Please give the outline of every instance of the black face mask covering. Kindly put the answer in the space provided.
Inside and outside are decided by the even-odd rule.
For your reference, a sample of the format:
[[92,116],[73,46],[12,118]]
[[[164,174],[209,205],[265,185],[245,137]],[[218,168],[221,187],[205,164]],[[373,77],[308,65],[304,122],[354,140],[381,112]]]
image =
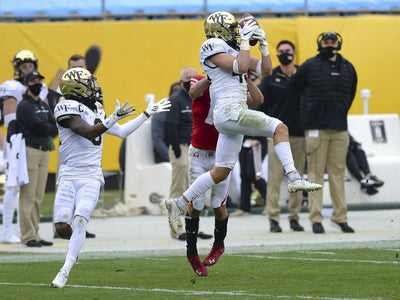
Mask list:
[[34,96],[38,96],[40,94],[42,87],[42,83],[37,83],[35,84],[28,87],[28,88]]
[[293,60],[294,59],[294,55],[290,53],[286,52],[283,53],[278,56],[278,58],[279,60],[282,65],[286,65],[290,64]]
[[190,81],[185,81],[187,82],[183,82],[184,87],[187,92],[189,92],[190,86]]
[[334,56],[338,52],[337,48],[332,46],[327,46],[329,47],[322,47],[318,49],[320,53],[320,55],[326,58],[330,58]]

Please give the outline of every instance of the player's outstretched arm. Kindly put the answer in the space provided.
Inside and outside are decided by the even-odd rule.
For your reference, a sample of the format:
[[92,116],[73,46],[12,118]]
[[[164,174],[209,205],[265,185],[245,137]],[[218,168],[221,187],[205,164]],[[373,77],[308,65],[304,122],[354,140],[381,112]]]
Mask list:
[[149,103],[147,109],[135,119],[129,121],[124,124],[120,125],[116,123],[111,127],[107,131],[108,134],[114,135],[123,138],[125,138],[132,133],[137,129],[151,116],[161,112],[165,112],[170,110],[171,104],[168,98],[164,98],[157,103],[151,102]]
[[266,36],[262,26],[259,26],[254,32],[252,38],[258,39],[259,43],[259,50],[262,56],[262,59],[260,63],[258,60],[256,65],[254,62],[254,58],[250,63],[250,70],[257,72],[258,75],[263,76],[269,76],[272,74],[273,68],[268,48],[268,44],[266,40]]

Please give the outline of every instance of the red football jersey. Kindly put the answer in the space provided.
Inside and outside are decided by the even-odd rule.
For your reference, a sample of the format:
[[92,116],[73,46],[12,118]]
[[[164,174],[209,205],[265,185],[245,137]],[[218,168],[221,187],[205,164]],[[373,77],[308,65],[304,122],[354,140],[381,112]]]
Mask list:
[[[218,132],[213,125],[205,123],[205,119],[206,119],[209,113],[211,99],[210,98],[209,89],[206,89],[201,97],[192,100],[193,129],[191,143],[194,147],[205,150],[216,150],[216,146],[218,137]],[[198,75],[191,78],[191,85],[195,83],[206,76]]]

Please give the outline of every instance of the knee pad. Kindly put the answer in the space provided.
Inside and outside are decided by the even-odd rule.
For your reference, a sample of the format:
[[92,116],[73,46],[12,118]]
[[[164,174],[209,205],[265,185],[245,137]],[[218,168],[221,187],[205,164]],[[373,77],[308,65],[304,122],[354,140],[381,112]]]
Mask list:
[[86,231],[86,228],[87,222],[86,218],[80,215],[75,215],[73,224],[74,226],[74,230],[76,230],[78,232]]
[[55,223],[55,228],[57,233],[61,238],[69,240],[71,236],[73,231],[72,230],[71,226],[67,223],[59,222],[61,223]]

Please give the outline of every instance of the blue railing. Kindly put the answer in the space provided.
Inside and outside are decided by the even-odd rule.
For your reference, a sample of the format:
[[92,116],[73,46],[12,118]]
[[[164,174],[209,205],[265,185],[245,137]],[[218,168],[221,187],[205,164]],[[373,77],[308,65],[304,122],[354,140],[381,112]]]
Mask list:
[[34,19],[47,18],[64,19],[85,18],[102,19],[124,17],[166,17],[181,17],[179,18],[202,16],[213,11],[221,10],[235,12],[252,12],[261,15],[275,15],[280,16],[280,14],[307,15],[316,13],[333,12],[341,13],[352,12],[391,13],[400,14],[400,0],[245,0],[126,0],[11,0],[0,0],[0,19],[4,21],[11,20],[18,21],[18,18]]

